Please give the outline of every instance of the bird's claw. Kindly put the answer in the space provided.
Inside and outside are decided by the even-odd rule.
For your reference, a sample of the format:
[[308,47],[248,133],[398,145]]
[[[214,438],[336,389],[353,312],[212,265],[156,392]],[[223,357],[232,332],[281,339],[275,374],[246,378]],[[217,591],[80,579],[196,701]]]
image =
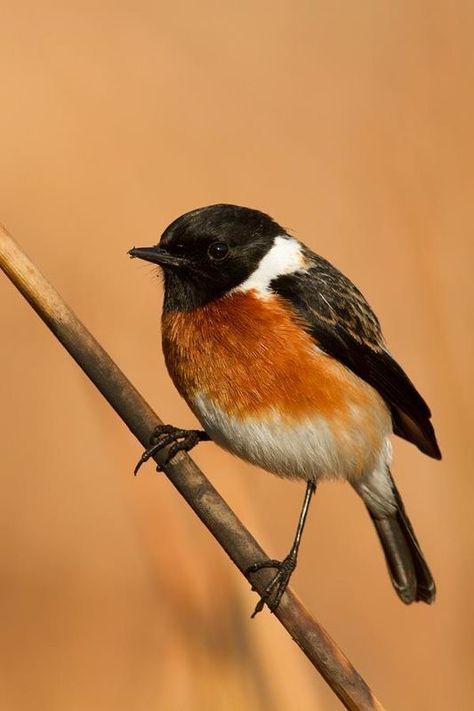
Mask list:
[[[247,576],[267,568],[275,568],[277,572],[267,585],[264,590],[251,616],[253,618],[262,611],[265,603],[273,614],[278,607],[282,597],[287,587],[292,574],[296,566],[296,556],[291,553],[282,561],[271,559],[255,563],[247,568],[245,572]],[[256,589],[252,585],[252,590]]]
[[143,453],[134,470],[134,475],[136,475],[143,464],[164,448],[169,447],[166,457],[162,465],[157,465],[157,471],[161,471],[176,455],[180,451],[189,451],[201,441],[204,437],[205,433],[198,430],[188,430],[177,428],[171,425],[160,425],[155,428],[150,438],[150,445]]

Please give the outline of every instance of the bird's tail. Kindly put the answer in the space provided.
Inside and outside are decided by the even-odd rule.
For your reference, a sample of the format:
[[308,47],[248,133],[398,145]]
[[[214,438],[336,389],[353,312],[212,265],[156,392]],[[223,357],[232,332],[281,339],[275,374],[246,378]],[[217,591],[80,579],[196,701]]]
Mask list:
[[395,590],[402,601],[407,604],[418,601],[430,604],[435,600],[436,586],[404,507],[401,497],[390,473],[387,468],[387,473],[393,497],[391,507],[374,506],[374,498],[366,495],[359,488],[359,492],[364,500],[380,540],[384,553],[389,573]]

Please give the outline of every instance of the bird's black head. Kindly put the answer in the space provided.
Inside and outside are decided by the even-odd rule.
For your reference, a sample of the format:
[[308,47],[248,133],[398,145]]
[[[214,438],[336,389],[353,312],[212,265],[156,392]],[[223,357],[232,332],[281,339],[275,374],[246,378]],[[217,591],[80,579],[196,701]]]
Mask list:
[[257,210],[226,204],[218,204],[194,210],[183,215],[170,224],[164,232],[158,245],[148,248],[133,248],[129,253],[131,257],[137,257],[159,265],[163,268],[165,277],[165,310],[191,310],[220,297],[246,280],[255,270],[264,256],[271,248],[276,236],[284,235],[285,231],[267,215]]

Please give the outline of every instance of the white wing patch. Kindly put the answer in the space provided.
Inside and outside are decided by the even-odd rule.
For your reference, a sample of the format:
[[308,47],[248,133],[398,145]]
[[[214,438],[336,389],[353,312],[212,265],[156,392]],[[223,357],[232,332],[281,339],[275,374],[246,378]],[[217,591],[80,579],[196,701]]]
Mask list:
[[269,286],[271,282],[279,276],[305,270],[306,266],[301,243],[289,236],[277,236],[274,241],[273,245],[261,260],[256,270],[241,284],[232,291],[237,292],[245,292],[253,289],[262,295],[267,295],[270,293]]

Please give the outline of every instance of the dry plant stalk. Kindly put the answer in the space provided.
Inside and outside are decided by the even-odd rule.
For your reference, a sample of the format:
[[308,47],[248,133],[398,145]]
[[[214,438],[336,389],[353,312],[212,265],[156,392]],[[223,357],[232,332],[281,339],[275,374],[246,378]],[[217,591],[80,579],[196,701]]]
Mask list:
[[[0,266],[37,313],[92,381],[143,446],[147,448],[152,431],[162,422],[105,351],[68,307],[56,291],[0,224]],[[323,628],[313,619],[295,594],[288,589],[274,614],[349,711],[383,711],[383,708],[359,674]],[[208,480],[187,454],[180,453],[167,465],[163,466],[167,450],[157,453],[155,459],[167,476],[242,573],[255,561],[267,559],[265,553]],[[252,582],[257,592],[262,593],[272,574],[264,570]]]

